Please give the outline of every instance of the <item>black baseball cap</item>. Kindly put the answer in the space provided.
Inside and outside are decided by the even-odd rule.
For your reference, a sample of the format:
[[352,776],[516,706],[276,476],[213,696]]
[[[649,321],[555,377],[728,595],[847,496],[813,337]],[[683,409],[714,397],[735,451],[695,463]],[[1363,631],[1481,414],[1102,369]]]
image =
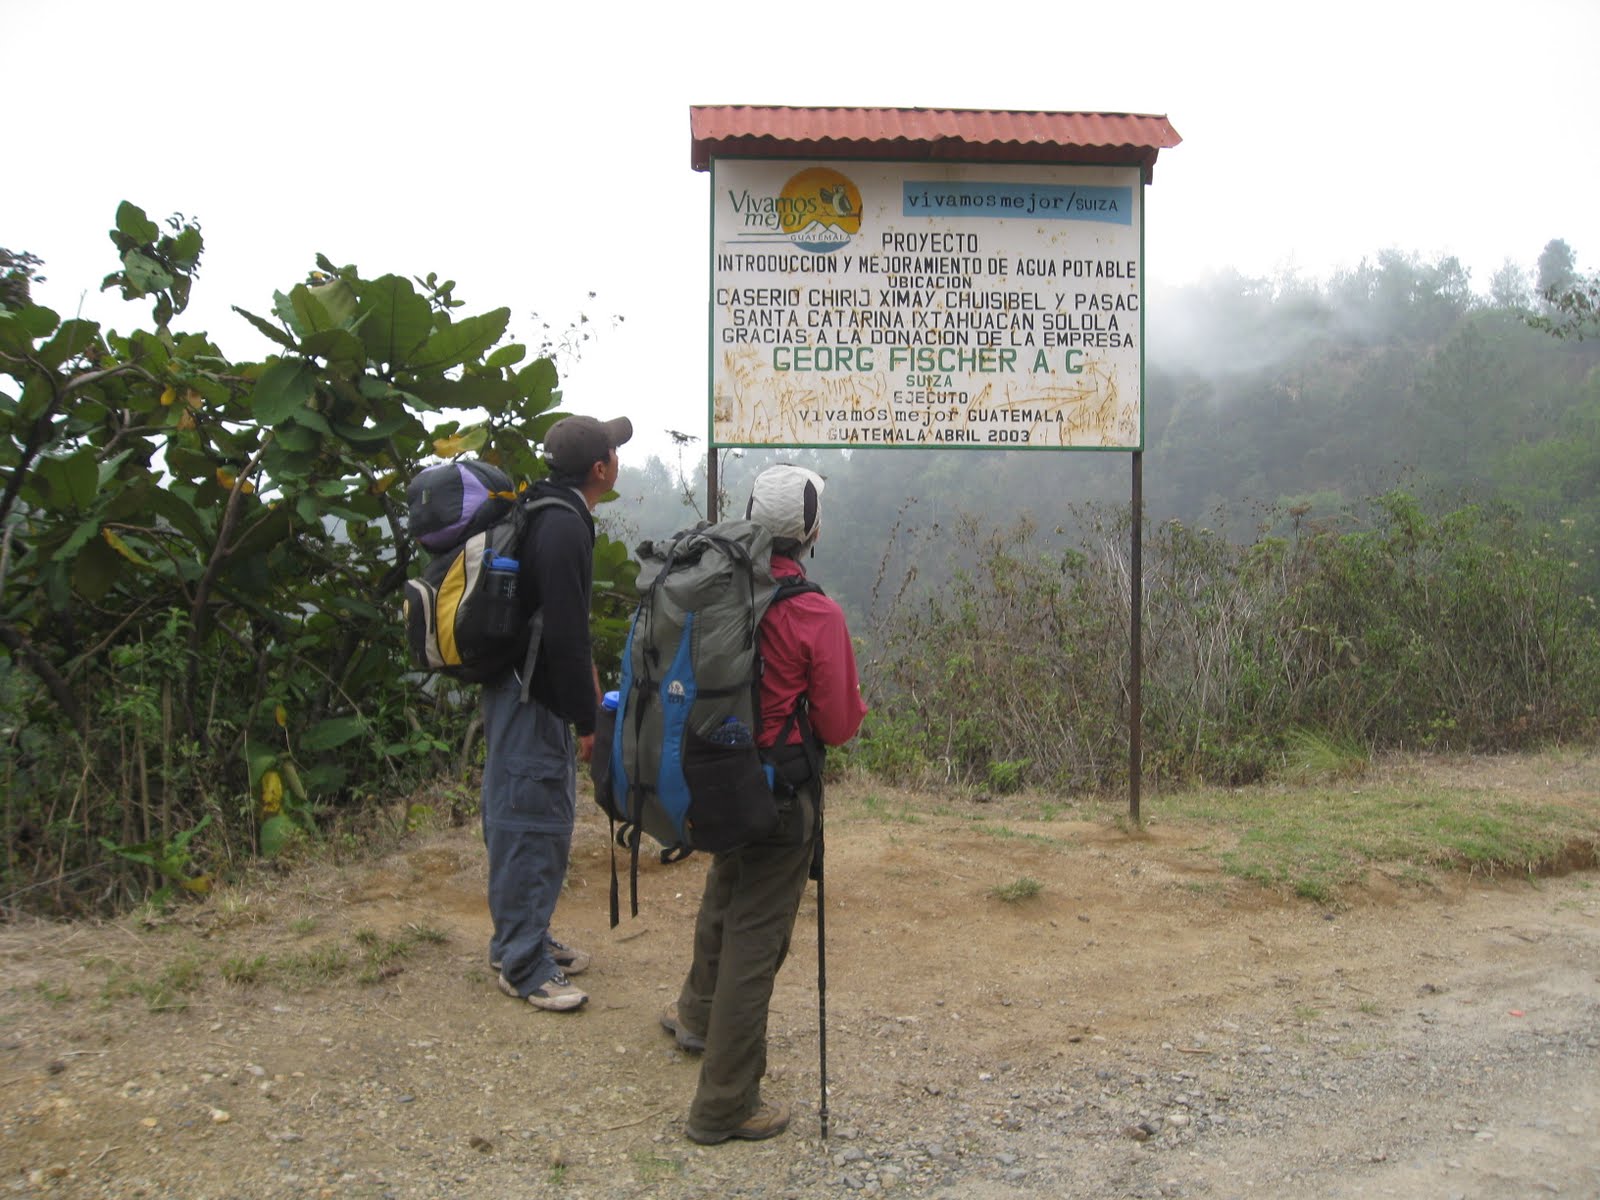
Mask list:
[[564,418],[551,427],[544,438],[544,450],[547,461],[555,474],[569,477],[586,475],[594,463],[608,460],[612,451],[629,441],[633,432],[631,422],[626,416],[603,421],[583,414]]

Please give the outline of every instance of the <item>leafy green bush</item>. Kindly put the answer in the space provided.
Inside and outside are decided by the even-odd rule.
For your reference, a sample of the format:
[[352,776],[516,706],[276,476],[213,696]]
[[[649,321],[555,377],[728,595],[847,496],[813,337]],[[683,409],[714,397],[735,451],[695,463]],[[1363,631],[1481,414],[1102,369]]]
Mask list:
[[[1285,769],[1337,774],[1357,769],[1372,748],[1512,749],[1584,733],[1600,714],[1600,640],[1593,600],[1576,588],[1574,560],[1506,514],[1467,508],[1433,519],[1406,493],[1378,499],[1366,514],[1236,546],[1210,530],[1169,522],[1145,537],[1143,728],[1144,768],[1158,778],[1248,783]],[[997,532],[963,520],[952,547],[953,583],[936,593],[897,605],[875,626],[878,654],[865,679],[876,717],[863,729],[859,761],[981,786],[1113,787],[1127,780],[1127,517],[1114,510],[1088,510],[1076,546],[1041,537],[1026,519]]]
[[[275,349],[261,362],[232,362],[206,335],[176,332],[204,251],[198,224],[176,216],[160,224],[125,202],[110,233],[121,263],[105,285],[153,303],[154,326],[123,335],[31,303],[26,288],[8,289],[0,306],[0,648],[0,780],[6,902],[52,912],[117,907],[164,886],[195,884],[236,859],[312,837],[330,811],[403,796],[420,782],[470,765],[476,693],[409,672],[397,611],[413,553],[405,532],[403,482],[428,459],[477,453],[530,483],[543,474],[539,440],[560,415],[555,364],[506,339],[509,309],[464,316],[454,281],[387,274],[373,278],[321,256],[307,280],[273,296],[269,318],[236,309]],[[595,551],[601,664],[619,649],[633,571],[624,547],[602,538]]]

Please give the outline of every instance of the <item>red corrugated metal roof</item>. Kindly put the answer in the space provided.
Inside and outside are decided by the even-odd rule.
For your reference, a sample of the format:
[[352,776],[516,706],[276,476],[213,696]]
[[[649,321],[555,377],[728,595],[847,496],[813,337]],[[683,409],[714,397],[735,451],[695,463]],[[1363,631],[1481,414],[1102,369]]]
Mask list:
[[1141,166],[1147,182],[1158,152],[1182,141],[1165,116],[1144,114],[925,109],[692,106],[691,111],[691,164],[695,170],[707,170],[713,157],[770,157],[1088,163]]

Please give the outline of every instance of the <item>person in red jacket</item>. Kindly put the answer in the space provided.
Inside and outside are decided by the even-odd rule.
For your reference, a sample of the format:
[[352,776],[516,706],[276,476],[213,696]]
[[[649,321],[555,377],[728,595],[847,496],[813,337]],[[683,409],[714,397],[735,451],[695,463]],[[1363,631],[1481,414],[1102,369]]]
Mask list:
[[[703,1053],[698,1085],[686,1125],[689,1139],[708,1146],[732,1139],[759,1140],[781,1133],[790,1121],[788,1105],[762,1099],[760,1085],[766,1065],[768,1011],[776,974],[787,954],[799,904],[812,863],[822,800],[821,770],[826,746],[843,744],[856,733],[865,714],[850,635],[840,606],[818,590],[797,593],[769,607],[759,629],[763,670],[757,743],[778,776],[779,826],[768,838],[713,857],[695,927],[693,961],[677,1000],[660,1019],[684,1050]],[[776,465],[758,475],[745,514],[773,535],[772,573],[779,583],[806,578],[799,558],[815,548],[820,532],[821,476],[796,465]]]

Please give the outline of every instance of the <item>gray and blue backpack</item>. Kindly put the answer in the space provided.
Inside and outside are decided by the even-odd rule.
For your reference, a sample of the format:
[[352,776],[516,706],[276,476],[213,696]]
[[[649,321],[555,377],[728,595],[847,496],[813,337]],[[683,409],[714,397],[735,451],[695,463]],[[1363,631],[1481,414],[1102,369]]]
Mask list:
[[617,841],[637,854],[641,833],[661,843],[663,862],[699,850],[721,853],[770,835],[779,820],[771,770],[758,751],[760,667],[758,626],[771,605],[798,593],[822,590],[810,581],[777,582],[770,571],[772,537],[757,523],[740,519],[707,526],[638,546],[640,599],[623,652],[621,685],[614,715],[603,712],[596,742],[596,800],[618,826]]

